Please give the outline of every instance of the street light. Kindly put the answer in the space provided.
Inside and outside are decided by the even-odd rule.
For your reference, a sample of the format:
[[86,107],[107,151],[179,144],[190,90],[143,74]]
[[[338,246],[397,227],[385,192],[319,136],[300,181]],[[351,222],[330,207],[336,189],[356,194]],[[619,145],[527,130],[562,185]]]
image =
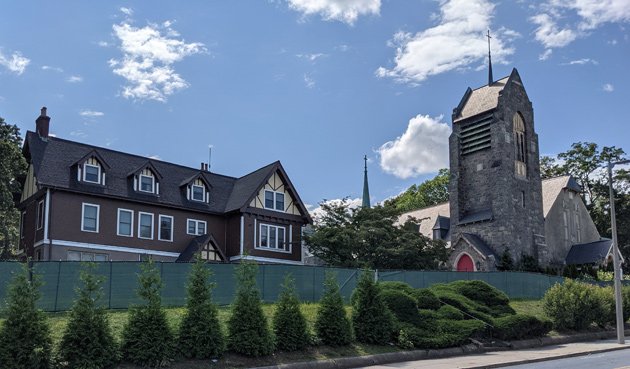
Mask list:
[[613,184],[612,170],[615,165],[625,164],[629,164],[630,160],[622,160],[624,161],[612,162],[609,161],[607,166],[608,172],[610,199],[611,227],[613,247],[614,282],[616,309],[616,320],[617,338],[619,344],[624,344],[625,340],[624,335],[624,326],[621,289],[621,273],[616,225],[615,206]]

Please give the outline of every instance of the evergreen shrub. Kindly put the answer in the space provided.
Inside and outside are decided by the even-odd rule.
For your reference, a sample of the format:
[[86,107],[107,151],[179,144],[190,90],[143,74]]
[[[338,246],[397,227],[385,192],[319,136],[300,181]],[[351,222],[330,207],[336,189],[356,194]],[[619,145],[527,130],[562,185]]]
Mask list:
[[420,317],[415,299],[401,290],[390,290],[386,289],[381,291],[381,295],[385,304],[399,321],[415,324],[419,321]]
[[378,282],[378,287],[383,291],[390,290],[403,292],[409,295],[413,295],[415,289],[408,284],[400,281],[381,281],[383,282]]
[[320,300],[316,318],[315,327],[316,334],[323,344],[331,346],[341,346],[348,345],[352,339],[352,334],[350,322],[346,314],[343,303],[343,299],[340,293],[336,278],[334,274],[327,272],[324,284],[324,291],[321,300]]
[[356,339],[359,342],[371,344],[386,344],[390,342],[392,333],[394,331],[393,320],[393,316],[384,302],[379,289],[373,279],[372,274],[367,271],[363,271],[360,277],[355,290],[356,300],[352,312],[352,322]]
[[489,325],[479,320],[460,320],[440,319],[436,321],[435,330],[442,334],[461,335],[463,340],[471,337],[480,337],[485,333],[489,326]]
[[490,308],[490,312],[496,314],[515,314],[515,312],[509,305],[509,298],[505,293],[483,281],[477,280],[453,281],[447,285],[457,292],[470,299],[478,304],[484,305]]
[[166,315],[161,305],[161,294],[162,284],[159,271],[155,263],[150,259],[141,265],[141,272],[138,277],[139,283],[138,296],[144,301],[144,305],[134,306],[130,309],[128,321],[123,329],[121,349],[123,359],[137,365],[144,366],[158,367],[167,366],[173,358],[175,352],[174,335],[167,322]]
[[448,305],[443,305],[437,312],[438,316],[442,319],[455,320],[463,320],[464,318],[464,314],[452,306]]
[[238,284],[236,296],[231,311],[231,315],[228,321],[228,347],[231,351],[248,356],[258,357],[270,355],[274,349],[274,344],[272,334],[265,316],[262,309],[262,304],[259,291],[256,284],[257,265],[251,262],[244,261],[237,268],[236,276]]
[[276,339],[276,343],[277,349],[285,351],[296,351],[302,349],[308,345],[310,340],[306,320],[300,309],[300,303],[295,290],[295,280],[288,274],[284,281],[279,299],[276,304],[276,308],[273,320],[273,326]]
[[442,304],[439,300],[435,293],[431,290],[427,288],[423,288],[419,289],[415,289],[411,295],[416,299],[418,308],[421,309],[438,310]]
[[603,314],[602,307],[600,300],[595,292],[595,286],[567,279],[563,284],[557,283],[548,290],[543,298],[543,308],[545,313],[552,320],[554,329],[559,330],[582,330],[590,326],[595,320],[597,316]]
[[552,325],[551,321],[545,320],[541,320],[533,316],[522,314],[516,314],[495,319],[492,330],[493,337],[503,340],[516,340],[532,338],[544,336],[552,329]]
[[109,321],[104,309],[97,305],[102,296],[102,289],[103,277],[94,275],[95,264],[91,263],[84,266],[80,274],[81,287],[76,289],[77,297],[70,312],[69,320],[62,338],[58,355],[59,366],[75,369],[91,369],[112,368],[118,361],[118,347],[114,340]]
[[487,323],[491,324],[493,317],[491,314],[491,310],[486,306],[480,304],[464,296],[453,290],[449,285],[437,284],[431,287],[432,290],[441,301],[446,304],[455,307],[464,313],[465,319],[470,319],[472,318],[479,319]]
[[186,309],[179,328],[178,339],[178,349],[183,357],[197,359],[206,359],[220,357],[225,349],[225,338],[218,319],[218,312],[216,307],[212,302],[211,295],[214,284],[209,282],[212,272],[206,267],[205,263],[199,258],[192,266],[188,281]]
[[8,286],[6,305],[3,312],[6,318],[0,329],[0,362],[2,369],[46,369],[51,367],[51,343],[50,330],[46,316],[36,305],[40,297],[41,278],[34,274],[32,280],[28,280],[31,269],[24,265],[21,270],[14,275]]
[[614,294],[614,289],[612,286],[606,287],[601,287],[593,286],[593,292],[595,296],[599,303],[600,313],[594,316],[594,321],[599,327],[604,328],[609,325],[614,326],[616,322],[616,306]]

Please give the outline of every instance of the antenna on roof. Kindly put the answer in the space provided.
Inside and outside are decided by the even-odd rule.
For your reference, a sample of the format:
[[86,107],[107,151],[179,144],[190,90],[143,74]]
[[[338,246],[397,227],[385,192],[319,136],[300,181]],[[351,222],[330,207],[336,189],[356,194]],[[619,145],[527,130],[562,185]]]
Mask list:
[[208,169],[208,171],[211,171],[211,165],[212,151],[213,145],[211,144],[208,145],[209,152]]
[[488,43],[488,50],[489,68],[488,81],[488,85],[491,85],[493,82],[492,66],[491,61],[491,54],[490,41],[491,37],[488,29],[487,33]]

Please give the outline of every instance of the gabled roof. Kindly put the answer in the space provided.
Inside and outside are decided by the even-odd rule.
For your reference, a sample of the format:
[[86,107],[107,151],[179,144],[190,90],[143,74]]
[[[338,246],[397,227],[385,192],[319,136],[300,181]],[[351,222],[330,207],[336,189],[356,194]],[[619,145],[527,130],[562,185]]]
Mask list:
[[105,169],[111,168],[108,164],[96,150],[92,150],[92,151],[88,153],[83,157],[73,164],[77,164],[82,163],[87,160],[91,157],[95,157],[101,165],[105,167]]
[[494,256],[496,261],[498,258],[494,251],[478,236],[474,234],[468,233],[462,233],[462,237],[481,255],[485,258],[490,256]]
[[[158,205],[173,206],[194,210],[219,214],[241,209],[248,204],[269,177],[277,170],[282,173],[290,191],[309,220],[308,214],[279,162],[275,162],[240,178],[236,178],[153,159],[53,137],[43,140],[36,133],[29,131],[26,135],[24,150],[32,162],[38,182],[43,186],[90,194],[154,203]],[[87,155],[95,152],[112,167],[107,172],[106,186],[96,186],[80,182],[72,175],[69,168]],[[155,174],[160,176],[160,196],[149,196],[133,190],[129,176],[148,166],[155,170]],[[209,203],[189,201],[181,187],[182,181],[199,177],[212,188]]]
[[180,253],[179,257],[176,260],[176,262],[188,262],[192,261],[196,253],[200,251],[201,247],[209,243],[213,246],[213,247],[219,254],[223,262],[224,261],[228,261],[226,257],[223,253],[216,240],[212,234],[205,234],[196,237],[192,239],[184,251]]
[[412,211],[404,213],[400,216],[398,222],[400,223],[404,223],[411,217],[415,218],[419,223],[419,232],[427,237],[432,238],[432,231],[438,217],[450,217],[450,206],[448,202],[445,202],[437,205]]
[[556,177],[542,180],[543,209],[543,216],[546,218],[554,203],[563,189],[569,190],[579,194],[582,190],[573,177],[568,175]]
[[454,123],[493,109],[497,107],[498,103],[499,92],[503,90],[510,76],[508,76],[494,82],[490,85],[486,85],[471,91],[470,93],[466,93],[455,112],[453,119]]
[[603,239],[595,242],[581,244],[577,244],[572,246],[567,255],[565,261],[567,265],[597,264],[598,265],[603,263],[612,252],[612,240],[608,239]]

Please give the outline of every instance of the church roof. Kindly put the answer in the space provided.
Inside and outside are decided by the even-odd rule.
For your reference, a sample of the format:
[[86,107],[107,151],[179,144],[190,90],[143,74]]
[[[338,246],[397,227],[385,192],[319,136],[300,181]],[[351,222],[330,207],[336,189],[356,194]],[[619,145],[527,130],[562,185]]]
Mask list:
[[489,85],[484,86],[471,91],[464,96],[457,113],[452,121],[457,122],[493,109],[497,107],[498,103],[499,92],[503,90],[509,78],[509,75]]
[[478,236],[474,234],[468,233],[463,233],[462,235],[465,240],[481,254],[485,257],[493,256],[498,259],[494,251]]
[[[420,223],[419,231],[424,235],[431,238],[433,233],[433,229],[439,217],[443,217],[450,218],[450,204],[446,202],[437,205],[408,212],[401,214],[398,222],[403,223],[410,217],[416,218]],[[578,193],[582,190],[573,177],[567,175],[548,179],[542,180],[543,206],[543,214],[545,218],[563,189],[567,189]],[[469,219],[461,219],[460,222],[467,222],[483,220],[483,219]],[[486,215],[491,216],[491,212]],[[479,216],[484,215],[480,213]]]
[[568,175],[556,177],[542,180],[543,209],[543,216],[546,218],[555,201],[563,189],[567,189],[575,192],[579,194],[582,190],[573,177]]
[[604,239],[589,243],[573,245],[566,256],[566,264],[569,265],[594,264],[599,264],[603,263],[612,251],[612,241],[609,239]]
[[450,217],[450,206],[448,202],[412,211],[402,214],[399,218],[399,222],[402,223],[406,222],[408,218],[413,217],[420,223],[419,228],[420,233],[428,237],[432,238],[433,228],[436,223],[438,217]]

